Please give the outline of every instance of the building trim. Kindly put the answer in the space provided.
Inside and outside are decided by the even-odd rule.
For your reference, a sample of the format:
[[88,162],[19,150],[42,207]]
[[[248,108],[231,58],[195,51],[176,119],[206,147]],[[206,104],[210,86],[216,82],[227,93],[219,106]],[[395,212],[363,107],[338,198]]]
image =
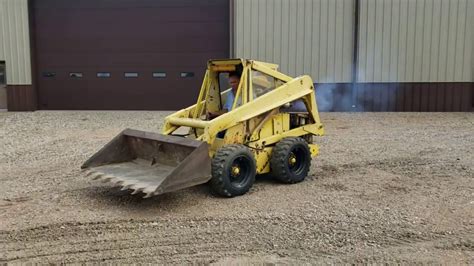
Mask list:
[[33,111],[37,110],[37,106],[36,95],[33,85],[7,85],[7,105],[8,111]]
[[230,58],[234,58],[235,56],[235,43],[234,45],[236,27],[235,26],[235,1],[233,0],[229,0],[229,47],[229,56]]
[[[316,90],[318,106],[321,111],[328,111],[345,112],[349,111],[370,112],[471,112],[474,108],[474,82],[447,82],[429,83],[356,83],[354,87],[352,83],[330,83],[316,84]],[[353,108],[353,95],[355,95],[355,102],[356,108]]]
[[351,108],[356,108],[357,106],[357,98],[356,100],[357,92],[357,88],[356,82],[357,84],[359,53],[359,30],[360,8],[360,0],[354,0],[354,23],[353,28],[354,26],[353,33],[353,54],[352,77],[352,103]]

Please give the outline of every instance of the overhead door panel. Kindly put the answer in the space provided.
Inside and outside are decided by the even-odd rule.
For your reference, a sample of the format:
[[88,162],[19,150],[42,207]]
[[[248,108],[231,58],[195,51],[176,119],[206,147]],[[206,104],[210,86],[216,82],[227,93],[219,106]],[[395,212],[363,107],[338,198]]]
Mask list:
[[207,60],[211,58],[225,58],[229,56],[229,1],[215,0],[186,1],[182,0],[165,1],[129,0],[87,0],[83,1],[45,0],[33,2],[34,33],[40,108],[45,109],[98,109],[175,110],[194,103],[204,74]]

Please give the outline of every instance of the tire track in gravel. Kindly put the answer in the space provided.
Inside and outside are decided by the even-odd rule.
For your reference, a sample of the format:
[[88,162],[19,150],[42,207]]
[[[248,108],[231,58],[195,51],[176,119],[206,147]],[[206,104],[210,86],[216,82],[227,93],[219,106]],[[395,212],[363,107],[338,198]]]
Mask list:
[[[415,234],[409,231],[402,232],[398,231],[388,232],[374,231],[371,236],[358,235],[361,232],[344,230],[322,226],[320,221],[306,220],[295,222],[290,219],[283,219],[276,217],[255,217],[251,218],[180,220],[95,222],[87,223],[64,223],[19,230],[1,232],[0,248],[3,252],[0,262],[90,262],[108,260],[127,262],[159,260],[163,262],[204,261],[208,263],[227,257],[249,257],[272,254],[279,258],[290,257],[304,257],[311,260],[330,260],[346,253],[350,246],[357,246],[363,243],[375,244],[387,249],[432,243],[446,243],[450,247],[456,247],[448,243],[459,243],[459,237],[440,234]],[[353,240],[341,246],[348,238]]]
[[[179,260],[188,259],[201,259],[208,260],[215,257],[256,254],[268,254],[269,249],[275,253],[305,249],[299,243],[300,230],[293,231],[295,237],[280,238],[278,231],[289,230],[284,226],[265,226],[270,220],[231,219],[227,220],[193,220],[150,222],[127,221],[107,223],[67,224],[52,225],[17,231],[0,232],[3,240],[0,244],[0,249],[4,251],[0,262],[23,262],[27,261],[56,262],[76,262],[93,259],[101,260],[105,257],[115,258],[127,253],[127,259],[137,253],[141,256],[149,258],[158,257],[164,261],[173,260],[174,256],[179,256]],[[318,256],[330,256],[326,250],[312,253]],[[251,226],[257,234],[249,234],[244,226]],[[285,249],[274,248],[279,246],[284,247],[286,243]]]
[[[413,241],[399,240],[394,242],[398,244],[386,246],[383,250],[379,248],[360,250],[357,252],[343,254],[343,255],[336,258],[337,262],[349,262],[352,264],[378,264],[382,263],[413,264],[451,264],[458,265],[462,264],[471,265],[474,263],[474,234],[471,232],[459,232],[456,234],[450,234],[438,233],[434,238],[417,241]],[[321,262],[334,263],[334,260],[323,260]]]
[[[372,160],[343,164],[324,164],[321,169],[314,169],[310,174],[310,180],[313,180],[315,176],[319,176],[322,172],[327,178],[343,172],[355,172],[361,169],[374,168],[396,174],[405,174],[407,175],[414,174],[414,170],[422,170],[423,175],[434,175],[439,176],[443,174],[442,176],[451,176],[454,166],[456,173],[466,177],[474,177],[474,171],[471,166],[458,163],[455,159],[451,160],[446,160],[443,162],[429,160],[432,158],[412,157],[394,157],[394,158],[378,160]],[[445,167],[445,164],[450,164],[450,167]]]

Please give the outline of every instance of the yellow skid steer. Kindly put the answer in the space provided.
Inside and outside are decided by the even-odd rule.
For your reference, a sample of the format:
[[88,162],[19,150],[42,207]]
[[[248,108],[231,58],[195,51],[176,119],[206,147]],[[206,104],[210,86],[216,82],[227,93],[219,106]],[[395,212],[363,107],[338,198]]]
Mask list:
[[[324,130],[318,113],[313,82],[309,76],[291,77],[277,71],[278,65],[253,60],[239,59],[209,60],[196,104],[167,116],[161,134],[130,129],[126,129],[113,139],[83,164],[82,168],[87,170],[87,176],[111,182],[125,189],[133,190],[132,194],[143,193],[145,198],[209,182],[213,191],[222,196],[231,197],[245,194],[252,186],[257,174],[269,173],[281,182],[288,183],[302,182],[310,170],[311,158],[319,154],[319,148],[313,141],[313,136],[323,136]],[[236,87],[228,88],[224,84],[230,79],[229,75],[238,76]]]

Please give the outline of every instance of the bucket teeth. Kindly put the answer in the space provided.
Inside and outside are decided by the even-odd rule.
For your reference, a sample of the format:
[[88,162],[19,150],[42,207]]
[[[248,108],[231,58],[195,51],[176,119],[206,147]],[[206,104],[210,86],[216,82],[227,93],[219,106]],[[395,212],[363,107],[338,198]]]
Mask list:
[[139,193],[143,191],[144,188],[140,187],[138,188],[137,188],[130,194],[134,195]]
[[121,189],[122,191],[125,190],[132,188],[133,185],[134,187],[134,183],[130,181],[125,181],[121,184],[122,188]]
[[133,179],[129,179],[125,177],[117,176],[113,173],[109,173],[98,170],[86,170],[85,175],[95,180],[99,180],[103,183],[111,182],[115,186],[119,186],[122,191],[130,189],[132,190],[132,195],[136,195],[143,191],[144,195],[143,198],[148,198],[157,194],[155,192],[158,186],[147,182],[143,182],[139,180]]
[[97,180],[103,177],[104,175],[103,173],[98,172],[94,173],[93,175],[91,175],[93,180]]
[[149,198],[153,196],[154,195],[152,191],[151,193],[147,193],[143,198]]
[[148,186],[143,189],[143,193],[148,194],[152,193],[156,190],[156,186]]
[[112,178],[108,181],[111,183],[116,186],[121,184],[119,183],[122,182],[120,179],[114,176],[112,176]]
[[111,181],[114,177],[115,176],[107,175],[103,175],[102,178],[102,183],[105,183]]
[[148,198],[154,196],[154,193],[157,187],[155,186],[147,186],[143,191],[143,193],[147,194],[142,198]]
[[85,176],[88,177],[94,174],[95,173],[97,172],[91,170],[87,170],[85,173]]

